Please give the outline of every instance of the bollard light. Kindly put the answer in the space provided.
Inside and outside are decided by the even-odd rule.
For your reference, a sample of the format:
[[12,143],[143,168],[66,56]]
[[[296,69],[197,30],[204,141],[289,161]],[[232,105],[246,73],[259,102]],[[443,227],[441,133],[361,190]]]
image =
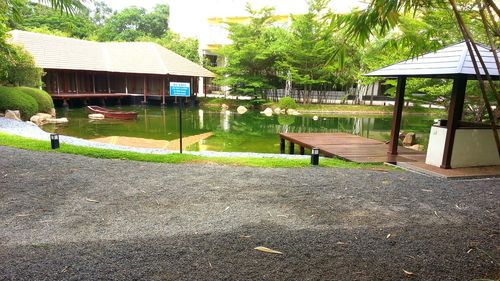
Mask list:
[[51,146],[52,149],[56,149],[59,148],[59,134],[50,134]]
[[311,153],[311,165],[315,166],[319,165],[319,150],[320,152],[319,148],[312,148]]

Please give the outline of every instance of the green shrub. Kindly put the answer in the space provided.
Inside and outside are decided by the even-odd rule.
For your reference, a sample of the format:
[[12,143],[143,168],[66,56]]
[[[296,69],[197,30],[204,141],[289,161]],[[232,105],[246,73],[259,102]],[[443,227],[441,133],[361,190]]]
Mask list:
[[8,87],[0,86],[0,112],[5,112],[5,110],[19,110],[21,114],[21,118],[26,120],[38,112],[38,104],[34,98],[24,93],[17,88],[13,87]]
[[256,109],[261,107],[261,106],[267,102],[267,100],[265,99],[256,99],[258,98],[250,100],[250,105],[254,108]]
[[53,101],[51,96],[46,92],[42,90],[36,88],[24,87],[18,87],[19,90],[35,99],[38,105],[38,111],[41,112],[49,113],[49,110],[54,107]]
[[282,109],[296,109],[297,107],[296,101],[293,98],[289,97],[284,97],[279,100],[279,107]]

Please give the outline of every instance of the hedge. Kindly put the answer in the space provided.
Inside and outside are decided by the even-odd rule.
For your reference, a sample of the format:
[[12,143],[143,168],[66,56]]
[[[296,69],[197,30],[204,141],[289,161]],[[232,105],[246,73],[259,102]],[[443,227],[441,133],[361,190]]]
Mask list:
[[46,92],[42,90],[36,88],[24,87],[18,87],[16,88],[35,99],[38,105],[38,111],[48,113],[51,108],[54,108],[54,104],[51,96]]
[[36,100],[32,97],[24,93],[19,89],[14,87],[10,87],[0,86],[0,111],[2,114],[6,110],[19,110],[21,114],[21,118],[26,120],[38,112],[38,105]]

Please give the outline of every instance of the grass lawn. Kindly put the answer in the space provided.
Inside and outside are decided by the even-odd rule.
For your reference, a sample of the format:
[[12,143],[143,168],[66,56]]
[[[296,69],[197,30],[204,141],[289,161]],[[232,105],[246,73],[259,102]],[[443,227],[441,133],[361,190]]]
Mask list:
[[[36,140],[4,133],[0,132],[0,145],[13,147],[27,150],[73,154],[96,158],[128,160],[163,163],[210,163],[226,165],[261,167],[280,167],[284,168],[305,167],[310,167],[310,159],[290,159],[268,158],[251,158],[229,157],[207,157],[176,153],[164,155],[152,154],[146,154],[133,152],[93,148],[73,145],[61,143],[60,148],[56,150],[52,150],[49,141]],[[391,168],[382,164],[362,164],[331,158],[322,158],[320,161],[320,167],[352,168],[375,169],[390,170]]]

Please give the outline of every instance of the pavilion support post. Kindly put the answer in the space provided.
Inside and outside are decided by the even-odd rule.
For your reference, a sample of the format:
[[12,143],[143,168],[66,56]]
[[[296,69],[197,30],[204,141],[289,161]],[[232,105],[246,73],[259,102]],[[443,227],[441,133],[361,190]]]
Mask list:
[[166,105],[165,104],[165,77],[160,78],[162,79],[162,106]]
[[107,73],[107,80],[108,94],[111,94],[110,81],[109,73]]
[[305,148],[302,146],[300,146],[300,155],[305,155]]
[[293,154],[295,153],[294,149],[294,145],[296,145],[292,142],[289,142],[289,154]]
[[56,72],[56,80],[57,94],[60,94],[60,89],[59,76],[59,72]]
[[128,94],[128,76],[129,75],[125,74],[125,93]]
[[453,82],[452,93],[449,107],[447,125],[447,130],[446,134],[445,143],[441,168],[447,169],[451,169],[451,164],[452,154],[456,131],[458,127],[459,123],[462,118],[465,95],[466,87],[467,83],[467,79],[466,75],[456,75]]
[[404,105],[404,96],[406,84],[406,76],[399,76],[397,82],[395,102],[394,106],[391,133],[388,154],[393,155],[397,155],[399,136],[401,124],[403,107]]
[[148,77],[144,76],[143,83],[143,94],[144,98],[143,100],[143,104],[146,104],[147,102],[147,78]]
[[93,94],[96,94],[95,79],[95,73],[92,73],[92,82]]
[[78,72],[75,72],[75,82],[76,94],[79,94],[79,89],[78,76]]
[[285,140],[284,138],[280,138],[280,152],[281,154],[285,154]]

